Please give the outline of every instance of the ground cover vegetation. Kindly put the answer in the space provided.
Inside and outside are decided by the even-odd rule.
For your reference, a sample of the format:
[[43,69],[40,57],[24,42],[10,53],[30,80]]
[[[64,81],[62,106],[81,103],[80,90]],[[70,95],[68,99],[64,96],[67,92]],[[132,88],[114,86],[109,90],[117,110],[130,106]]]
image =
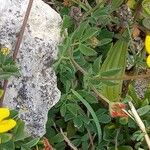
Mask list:
[[[61,34],[63,38],[62,42],[59,47],[58,58],[53,67],[57,75],[58,85],[61,92],[61,100],[49,111],[46,134],[43,138],[34,138],[27,135],[24,130],[24,122],[19,119],[15,110],[10,110],[7,108],[0,108],[0,139],[0,148],[4,150],[21,149],[21,150],[36,149],[41,149],[50,150],[54,149],[59,150],[71,149],[76,150],[146,150],[150,149],[150,141],[149,137],[150,129],[150,93],[149,80],[150,74],[149,70],[150,64],[150,0],[63,0],[44,0],[59,13],[63,19]],[[7,48],[1,48],[0,59],[0,79],[5,80],[14,75],[19,75],[19,70],[11,57]],[[3,97],[4,90],[0,90],[1,97]]]

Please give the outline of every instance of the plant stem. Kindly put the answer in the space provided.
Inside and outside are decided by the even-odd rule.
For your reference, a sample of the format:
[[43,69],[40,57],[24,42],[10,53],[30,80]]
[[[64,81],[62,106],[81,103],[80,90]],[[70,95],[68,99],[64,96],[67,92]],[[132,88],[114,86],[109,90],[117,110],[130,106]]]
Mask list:
[[115,77],[99,77],[101,76],[97,77],[92,77],[96,80],[127,80],[125,81],[130,80],[134,80],[141,79],[150,78],[150,73],[149,70],[146,74],[134,75],[132,76],[126,75],[122,77],[117,77],[119,78]]
[[91,88],[94,92],[96,94],[108,104],[110,104],[110,101],[103,95],[94,87],[96,86],[91,85]]
[[70,59],[73,64],[79,71],[85,75],[87,75],[87,72],[77,63],[76,62],[73,57],[73,55],[70,47],[68,50],[68,51],[70,58]]
[[[82,74],[87,75],[89,74],[75,61],[72,54],[71,47],[70,49],[69,47],[68,52],[70,56],[70,59],[73,64]],[[110,104],[110,101],[98,91],[97,90],[95,87],[96,86],[90,85],[91,89],[93,90],[96,95],[99,95],[97,96],[104,100],[107,104]]]
[[119,136],[120,129],[118,129],[116,134],[115,141],[115,150],[118,150],[118,134]]

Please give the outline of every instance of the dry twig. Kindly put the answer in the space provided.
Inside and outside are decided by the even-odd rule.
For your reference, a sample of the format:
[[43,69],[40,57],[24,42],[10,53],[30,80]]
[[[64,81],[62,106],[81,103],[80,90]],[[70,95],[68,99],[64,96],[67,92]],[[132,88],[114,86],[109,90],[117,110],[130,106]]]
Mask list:
[[71,142],[68,138],[64,133],[62,129],[60,127],[60,131],[63,136],[65,141],[72,150],[78,150]]
[[147,133],[146,128],[144,124],[138,114],[133,104],[131,103],[133,102],[130,102],[128,103],[131,110],[132,114],[135,119],[136,122],[143,133],[145,133],[144,137],[149,149],[150,150],[150,139],[148,134]]
[[[29,0],[29,2],[26,12],[23,22],[23,24],[22,24],[20,32],[17,39],[13,55],[13,60],[15,61],[17,57],[18,52],[23,38],[24,33],[27,23],[31,10],[32,6],[34,0]],[[4,80],[4,85],[3,86],[4,92],[2,97],[0,101],[0,106],[2,106],[4,97],[5,95],[8,83],[8,80]]]

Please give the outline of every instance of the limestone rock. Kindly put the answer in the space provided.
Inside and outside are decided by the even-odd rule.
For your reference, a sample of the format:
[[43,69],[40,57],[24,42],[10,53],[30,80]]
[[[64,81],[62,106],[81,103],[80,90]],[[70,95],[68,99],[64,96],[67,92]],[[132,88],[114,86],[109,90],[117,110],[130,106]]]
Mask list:
[[[19,110],[19,116],[24,120],[26,124],[26,128],[29,133],[34,136],[42,136],[45,132],[45,126],[47,119],[48,110],[57,103],[60,98],[60,92],[57,88],[56,76],[54,71],[52,67],[53,62],[57,57],[57,47],[61,39],[60,32],[61,18],[59,14],[41,0],[34,0],[33,5],[21,46],[19,51],[18,56],[16,61],[20,70],[20,77],[12,77],[9,82],[4,100],[4,106]],[[0,0],[0,43],[2,46],[9,47],[13,52],[17,36],[19,32],[22,25],[23,20],[28,4],[29,0]]]

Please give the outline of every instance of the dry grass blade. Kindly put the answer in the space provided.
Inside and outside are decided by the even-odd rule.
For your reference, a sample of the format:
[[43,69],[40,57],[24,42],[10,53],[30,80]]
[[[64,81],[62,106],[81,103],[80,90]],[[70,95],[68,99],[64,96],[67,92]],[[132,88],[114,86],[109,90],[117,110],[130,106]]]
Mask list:
[[72,150],[78,150],[71,142],[68,138],[64,133],[62,129],[60,127],[60,131],[63,136],[65,141]]
[[131,110],[132,114],[135,119],[136,122],[143,133],[145,133],[144,138],[145,136],[145,140],[148,146],[149,150],[150,150],[150,139],[147,133],[146,128],[144,124],[138,114],[133,104],[131,103],[133,102],[129,102],[129,106]]

